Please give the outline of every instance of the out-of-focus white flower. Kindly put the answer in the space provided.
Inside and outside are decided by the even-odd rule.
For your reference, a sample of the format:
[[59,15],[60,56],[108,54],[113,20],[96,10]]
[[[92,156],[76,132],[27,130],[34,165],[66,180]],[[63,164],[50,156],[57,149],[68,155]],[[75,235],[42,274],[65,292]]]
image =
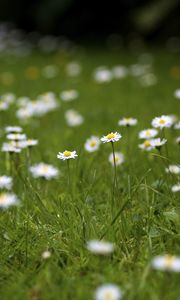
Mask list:
[[84,146],[86,151],[91,152],[97,151],[99,148],[100,144],[100,140],[99,138],[95,136],[91,136],[90,138],[86,140],[86,142]]
[[11,193],[1,193],[0,196],[0,208],[7,208],[12,205],[16,205],[18,202],[17,196],[15,194]]
[[63,152],[59,152],[57,156],[57,158],[63,160],[74,159],[78,156],[76,152],[77,151],[70,151],[66,150]]
[[68,125],[68,126],[73,127],[81,125],[84,121],[84,120],[83,116],[78,113],[78,112],[72,109],[68,110],[65,113],[65,118]]
[[49,180],[58,176],[59,173],[58,169],[51,165],[43,163],[43,162],[40,163],[30,167],[29,169],[33,177],[36,178],[41,177],[46,179]]
[[94,295],[95,300],[118,300],[122,298],[123,294],[120,288],[117,286],[113,284],[105,284],[98,287],[95,292],[95,297]]
[[54,65],[49,65],[45,66],[42,70],[42,74],[45,78],[49,79],[53,78],[57,76],[59,71],[58,67]]
[[5,93],[7,94],[3,94],[1,97],[2,101],[6,102],[7,104],[11,104],[15,101],[16,97],[13,93]]
[[156,78],[155,74],[151,73],[146,73],[148,74],[145,74],[141,77],[139,79],[142,86],[146,87],[154,85],[157,83],[157,76]]
[[115,65],[112,69],[112,73],[114,78],[119,79],[126,77],[128,74],[128,68],[124,66],[118,65],[116,67]]
[[47,250],[42,253],[42,258],[45,260],[49,258],[50,258],[51,254],[51,252]]
[[180,144],[180,137],[177,137],[176,140],[176,142],[179,146]]
[[[115,152],[114,155],[115,153],[115,160],[116,166],[121,165],[124,161],[124,157],[123,153],[119,152]],[[113,153],[110,154],[108,159],[110,163],[114,166],[114,160]]]
[[79,95],[78,91],[77,91],[73,89],[72,90],[62,91],[60,94],[61,99],[65,102],[69,102],[76,99]]
[[180,257],[176,256],[167,255],[163,255],[161,256],[157,256],[152,259],[152,267],[158,270],[167,271],[180,272]]
[[145,140],[143,143],[138,145],[139,148],[143,150],[150,151],[153,149],[154,149],[154,147],[151,142],[151,140]]
[[170,116],[172,120],[172,124],[175,124],[177,122],[178,118],[176,115],[172,114],[173,115],[168,115]]
[[180,89],[176,89],[178,90],[175,90],[174,94],[175,98],[180,99]]
[[8,133],[18,133],[22,132],[22,128],[18,126],[7,126],[6,128],[5,126],[5,131]]
[[112,253],[114,250],[114,245],[111,243],[103,241],[95,240],[91,240],[87,242],[87,249],[91,252],[95,254],[106,255]]
[[168,168],[165,169],[168,174],[169,172],[175,174],[180,174],[180,166],[176,165],[169,165]]
[[7,139],[16,141],[25,140],[26,140],[26,135],[25,134],[17,133],[10,133],[7,135]]
[[152,121],[152,123],[151,123],[153,127],[162,129],[167,127],[167,128],[171,127],[173,123],[172,122],[172,118],[169,116],[163,115],[160,117],[155,117]]
[[81,71],[81,67],[79,63],[77,62],[70,62],[72,63],[68,63],[66,66],[65,70],[67,75],[73,77],[80,75]]
[[180,129],[180,121],[179,121],[174,125],[174,129]]
[[2,148],[2,152],[15,153],[20,153],[21,151],[21,149],[14,146],[10,143],[3,143]]
[[9,104],[3,101],[0,101],[0,111],[4,111],[8,109],[9,108]]
[[120,133],[116,132],[114,133],[112,132],[108,134],[107,135],[102,137],[101,140],[103,143],[110,142],[114,142],[119,141],[122,137],[122,135]]
[[138,135],[139,138],[142,139],[150,139],[154,137],[158,134],[158,131],[155,129],[147,129],[140,131]]
[[11,189],[12,185],[13,182],[12,177],[11,177],[4,175],[5,176],[0,176],[0,189]]
[[112,70],[110,70],[105,67],[100,67],[96,69],[93,76],[95,81],[99,83],[102,83],[109,82],[113,79],[113,75],[111,71]]
[[162,140],[159,138],[155,138],[157,139],[152,139],[151,142],[152,146],[158,149],[159,149],[168,141],[166,139],[162,139]]
[[137,119],[133,118],[122,118],[122,119],[118,121],[118,125],[121,126],[135,126],[137,123]]
[[173,191],[171,192],[179,192],[180,190],[180,182],[172,186],[171,190]]
[[27,139],[26,141],[27,147],[32,147],[37,145],[38,144],[38,140],[32,139]]

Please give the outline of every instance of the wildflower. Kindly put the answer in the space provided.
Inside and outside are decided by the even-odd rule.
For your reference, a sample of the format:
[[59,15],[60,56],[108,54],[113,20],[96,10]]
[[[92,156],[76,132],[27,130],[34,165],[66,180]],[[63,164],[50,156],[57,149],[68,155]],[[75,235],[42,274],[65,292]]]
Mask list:
[[22,150],[14,146],[10,143],[3,143],[2,148],[2,152],[16,153],[20,153],[21,151]]
[[8,109],[9,107],[8,103],[4,102],[5,101],[0,101],[0,111],[4,111]]
[[165,169],[168,174],[169,172],[175,174],[180,174],[180,166],[176,165],[169,165],[168,168]]
[[[115,157],[115,160],[116,166],[121,165],[124,161],[124,155],[120,152],[116,152],[114,153]],[[109,161],[114,167],[114,159],[113,154],[112,152],[109,156]]]
[[79,95],[79,93],[75,90],[66,90],[68,91],[64,91],[60,93],[60,95],[61,99],[65,102],[68,102],[76,99]]
[[172,123],[172,118],[169,116],[163,115],[160,117],[155,117],[152,121],[152,123],[151,123],[153,127],[162,129],[167,127],[167,128],[172,126],[173,122]]
[[179,121],[174,125],[174,129],[180,129],[180,121]]
[[159,149],[168,141],[166,139],[162,139],[162,140],[159,138],[155,138],[157,139],[152,139],[151,142],[152,146],[158,149]]
[[152,140],[145,140],[143,143],[138,145],[138,147],[142,149],[142,150],[151,151],[153,148],[154,150],[154,147],[151,141]]
[[95,292],[95,300],[117,300],[121,299],[123,294],[122,293],[121,289],[117,286],[113,284],[105,284],[98,287]]
[[38,140],[32,139],[28,139],[25,141],[27,145],[27,147],[32,147],[37,145],[38,144]]
[[103,143],[110,142],[115,142],[120,140],[122,136],[120,133],[116,132],[114,133],[112,132],[108,134],[107,135],[102,137],[101,140]]
[[122,119],[118,121],[118,125],[121,126],[135,126],[137,123],[137,119],[133,118],[122,118]]
[[40,163],[30,167],[29,169],[33,177],[36,178],[41,177],[46,179],[49,180],[53,178],[57,177],[59,172],[58,172],[57,168],[56,168],[53,166],[42,162]]
[[86,151],[91,152],[97,151],[99,148],[100,144],[100,140],[99,138],[95,136],[91,136],[90,138],[86,140],[86,142],[84,146]]
[[45,78],[49,79],[53,78],[57,76],[59,71],[57,67],[58,66],[52,65],[49,65],[45,66],[42,70],[42,74]]
[[2,100],[8,104],[12,104],[15,100],[16,96],[12,93],[5,93],[7,94],[3,94],[1,97]]
[[111,243],[103,241],[96,240],[92,240],[87,242],[87,249],[91,252],[95,254],[106,255],[112,253],[114,250],[114,245]]
[[63,160],[74,159],[78,156],[76,152],[77,151],[70,151],[66,150],[63,152],[59,152],[57,156],[57,158]]
[[25,140],[26,140],[26,135],[25,134],[17,133],[10,133],[7,135],[7,139],[16,141]]
[[22,132],[22,128],[18,126],[7,126],[6,128],[5,126],[5,131],[8,133],[18,133]]
[[82,115],[81,115],[76,111],[72,109],[68,110],[65,113],[65,117],[67,124],[71,127],[73,127],[81,125],[84,121],[84,119]]
[[81,71],[81,67],[79,63],[77,62],[70,62],[72,63],[68,63],[66,66],[65,70],[68,76],[74,77],[80,75]]
[[154,137],[158,134],[158,131],[155,129],[147,129],[140,131],[138,136],[139,136],[140,139],[150,139]]
[[105,67],[100,67],[96,69],[94,73],[94,80],[99,83],[109,82],[113,79],[113,75],[112,72]]
[[169,271],[180,272],[180,257],[168,255],[163,255],[161,256],[157,256],[153,258],[152,263],[153,268],[164,271]]
[[175,98],[180,99],[180,89],[176,89],[178,90],[175,90],[174,94]]
[[46,259],[50,258],[51,254],[51,252],[47,250],[42,253],[42,258],[46,260]]
[[18,201],[17,196],[15,194],[9,193],[1,193],[0,196],[0,208],[7,208],[12,205],[16,205]]
[[7,189],[11,189],[12,185],[12,178],[8,176],[3,175],[5,176],[0,176],[0,189],[5,189],[3,188]]
[[171,192],[179,192],[180,190],[180,182],[178,183],[177,184],[172,186],[171,190],[173,191]]
[[176,140],[176,142],[179,146],[180,144],[180,137],[177,137]]
[[119,79],[126,77],[128,74],[128,68],[124,66],[118,65],[116,67],[115,65],[112,69],[112,73],[114,78]]

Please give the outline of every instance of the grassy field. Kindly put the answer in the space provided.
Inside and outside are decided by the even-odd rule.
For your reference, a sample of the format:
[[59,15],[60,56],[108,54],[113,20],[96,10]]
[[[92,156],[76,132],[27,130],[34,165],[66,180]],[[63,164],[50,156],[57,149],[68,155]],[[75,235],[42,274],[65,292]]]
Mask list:
[[[151,260],[154,256],[166,254],[179,255],[179,193],[173,193],[170,188],[179,181],[178,176],[165,173],[166,165],[179,163],[179,148],[174,139],[179,136],[179,131],[171,128],[165,130],[168,150],[168,159],[164,146],[160,158],[159,151],[143,152],[137,146],[142,142],[138,138],[138,131],[151,127],[151,121],[154,117],[164,115],[180,115],[180,103],[173,95],[175,90],[180,87],[180,58],[178,54],[173,54],[161,49],[144,50],[153,56],[153,72],[157,78],[157,83],[150,86],[142,86],[138,78],[129,75],[122,79],[114,79],[110,82],[99,84],[92,77],[95,68],[105,65],[110,68],[119,64],[127,66],[137,64],[140,53],[135,53],[123,50],[119,53],[103,49],[81,49],[73,54],[62,52],[46,55],[38,52],[26,57],[4,55],[0,57],[0,93],[13,92],[17,98],[25,96],[35,99],[40,94],[50,91],[54,92],[60,105],[57,109],[41,117],[36,117],[22,122],[16,118],[16,102],[6,111],[0,111],[0,135],[1,145],[6,139],[4,128],[9,125],[20,125],[28,137],[38,139],[39,145],[32,149],[31,164],[42,162],[54,165],[60,172],[58,178],[50,180],[39,178],[35,179],[28,173],[27,150],[23,149],[18,161],[15,154],[12,159],[16,166],[7,174],[5,154],[1,152],[0,167],[0,175],[13,175],[13,191],[19,198],[19,205],[0,210],[1,245],[0,260],[0,299],[5,300],[41,300],[67,299],[86,300],[93,299],[96,288],[102,284],[111,283],[118,285],[123,291],[125,300],[160,300],[180,300],[179,274],[174,272],[164,272],[151,269]],[[122,133],[122,139],[114,144],[115,150],[124,153],[125,161],[121,166],[117,166],[117,184],[112,206],[112,193],[114,170],[108,160],[109,155],[112,151],[110,143],[102,144],[97,152],[89,153],[85,151],[84,146],[86,139],[93,135],[101,137],[112,131]],[[115,250],[110,256],[93,255],[85,246],[88,240],[102,238],[115,244]],[[84,123],[76,127],[67,126],[64,116],[65,111],[72,108],[76,110],[84,117]],[[57,153],[68,149],[77,151],[78,157],[70,162],[70,185],[69,183],[67,163],[57,159]],[[79,76],[69,77],[64,71],[66,64],[76,60],[83,68]],[[79,93],[78,99],[68,103],[61,101],[59,92],[75,88]],[[40,70],[47,65],[57,65],[59,72],[56,77],[49,79],[43,77]],[[118,119],[128,116],[139,119],[137,126],[127,128],[117,126]],[[42,259],[42,253],[47,250],[52,254],[48,259]]]

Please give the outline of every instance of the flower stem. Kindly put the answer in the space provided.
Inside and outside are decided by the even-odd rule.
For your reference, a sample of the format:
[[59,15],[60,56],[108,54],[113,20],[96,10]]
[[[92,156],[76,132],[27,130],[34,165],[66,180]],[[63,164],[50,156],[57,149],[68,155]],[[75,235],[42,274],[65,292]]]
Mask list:
[[114,146],[113,142],[111,142],[113,155],[114,169],[114,176],[112,190],[112,212],[113,212],[115,197],[115,190],[117,187],[117,175],[116,164],[115,155]]

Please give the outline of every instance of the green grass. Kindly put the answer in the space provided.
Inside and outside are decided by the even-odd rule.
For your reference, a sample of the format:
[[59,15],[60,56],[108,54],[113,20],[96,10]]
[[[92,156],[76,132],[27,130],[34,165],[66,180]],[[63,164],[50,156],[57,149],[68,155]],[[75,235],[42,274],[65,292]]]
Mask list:
[[[53,91],[58,97],[60,90],[76,88],[80,94],[78,100],[71,103],[61,103],[60,109],[22,125],[15,117],[16,106],[12,105],[8,112],[0,112],[1,143],[6,139],[2,129],[7,125],[21,125],[28,136],[39,140],[39,145],[33,149],[32,163],[43,161],[58,167],[61,173],[59,179],[48,181],[27,177],[26,151],[22,152],[19,170],[14,170],[14,191],[20,199],[20,206],[0,211],[0,239],[1,244],[0,259],[0,280],[1,284],[0,299],[14,300],[29,299],[33,300],[68,299],[85,300],[93,299],[94,290],[101,284],[110,282],[119,285],[124,292],[124,300],[160,300],[179,300],[180,289],[178,292],[179,274],[169,273],[152,270],[149,266],[152,256],[166,253],[178,255],[179,251],[179,195],[171,193],[171,186],[178,181],[177,176],[169,176],[164,171],[167,160],[157,156],[142,152],[138,148],[138,131],[149,127],[153,117],[165,114],[180,114],[180,102],[173,97],[173,91],[179,87],[180,74],[174,78],[170,75],[172,67],[180,65],[180,58],[163,50],[152,49],[151,52],[154,56],[154,70],[159,82],[152,87],[142,87],[136,78],[128,76],[127,78],[100,85],[94,82],[92,75],[95,68],[101,65],[113,66],[117,64],[131,65],[137,62],[138,53],[125,52],[115,53],[99,49],[82,50],[74,54],[61,53],[52,55],[44,55],[37,53],[25,58],[5,56],[0,57],[0,74],[11,71],[14,76],[14,82],[8,86],[1,81],[0,93],[13,92],[17,97],[26,96],[33,98],[47,91]],[[111,209],[111,194],[113,170],[108,161],[108,156],[111,151],[111,144],[103,144],[98,152],[90,154],[84,151],[84,142],[92,134],[101,136],[111,131],[120,131],[124,137],[115,144],[115,149],[124,152],[126,162],[118,168],[118,184],[112,216]],[[116,246],[114,253],[109,257],[93,256],[86,248],[86,241],[95,238],[99,239],[103,235],[105,240],[113,242]],[[61,72],[55,79],[46,79],[41,76],[36,80],[29,80],[23,75],[28,66],[35,66],[40,69],[48,64],[57,64]],[[58,152],[66,149],[77,150],[79,157],[70,164],[73,187],[73,197],[70,195],[66,162],[59,161],[56,157]],[[84,124],[75,128],[67,127],[64,117],[65,110],[72,107],[76,109],[86,118]],[[179,147],[173,142],[179,131],[167,129],[166,134],[168,140],[169,160],[174,164],[179,164]],[[126,130],[117,126],[117,121],[124,116],[131,116],[138,119],[138,125],[130,130],[128,156],[127,149],[128,138]],[[82,66],[82,74],[75,78],[67,77],[64,71],[65,64],[76,59]],[[7,174],[5,167],[5,156],[1,152],[0,167],[0,175]],[[42,260],[41,255],[47,248],[52,254],[48,260]],[[28,226],[28,250],[26,262],[26,238]]]

